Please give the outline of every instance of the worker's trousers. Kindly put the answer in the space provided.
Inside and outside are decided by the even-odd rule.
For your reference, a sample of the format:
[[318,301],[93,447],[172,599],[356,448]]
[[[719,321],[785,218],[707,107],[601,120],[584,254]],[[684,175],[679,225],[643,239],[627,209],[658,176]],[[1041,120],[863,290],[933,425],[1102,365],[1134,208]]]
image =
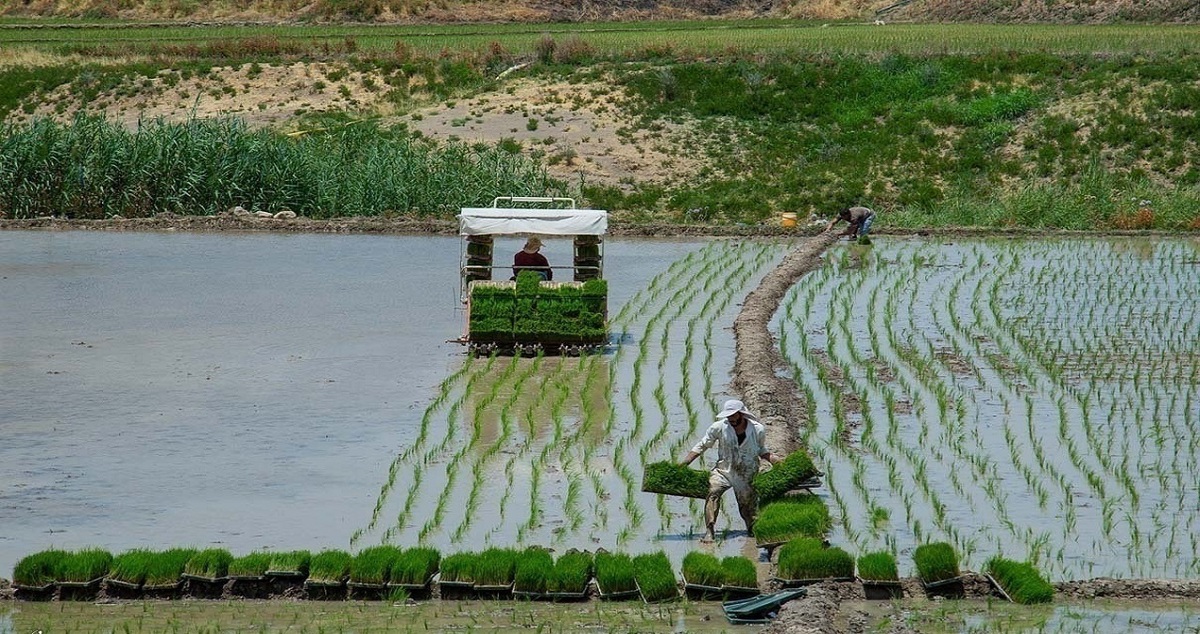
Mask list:
[[756,514],[757,496],[752,486],[751,477],[732,471],[725,473],[715,470],[710,475],[709,490],[705,506],[705,519],[706,525],[710,530],[714,527],[720,508],[720,499],[725,492],[732,488],[738,505],[740,515],[745,523],[747,532],[752,532],[754,522]]

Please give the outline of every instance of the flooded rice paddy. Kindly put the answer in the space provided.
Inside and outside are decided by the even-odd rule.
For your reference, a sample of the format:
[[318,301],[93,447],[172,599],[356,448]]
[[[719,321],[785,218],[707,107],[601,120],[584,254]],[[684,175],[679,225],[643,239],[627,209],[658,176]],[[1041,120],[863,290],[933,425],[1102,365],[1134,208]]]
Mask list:
[[965,240],[952,243],[880,239],[874,248],[840,247],[830,252],[831,265],[800,281],[776,316],[782,349],[819,422],[804,439],[828,474],[825,497],[839,520],[832,539],[855,553],[883,549],[899,553],[903,573],[911,573],[911,552],[918,543],[947,540],[962,552],[966,565],[977,570],[993,555],[1033,560],[1055,580],[1101,576],[1195,578],[1200,572],[1200,250],[1196,240]]
[[[605,245],[610,315],[620,344],[604,355],[582,358],[468,358],[456,343],[464,323],[458,291],[459,239],[441,237],[59,232],[0,232],[0,393],[0,574],[7,575],[19,557],[45,548],[98,546],[110,549],[218,544],[233,550],[347,547],[378,543],[431,544],[449,551],[522,544],[643,551],[665,548],[676,562],[693,546],[700,507],[639,492],[642,461],[679,455],[711,418],[725,391],[733,355],[729,325],[743,296],[785,251],[783,245],[735,241],[691,242],[611,239]],[[570,243],[548,240],[544,251],[553,263],[568,258]],[[520,241],[498,241],[497,254],[517,251]],[[717,549],[737,553],[745,540],[732,539]]]

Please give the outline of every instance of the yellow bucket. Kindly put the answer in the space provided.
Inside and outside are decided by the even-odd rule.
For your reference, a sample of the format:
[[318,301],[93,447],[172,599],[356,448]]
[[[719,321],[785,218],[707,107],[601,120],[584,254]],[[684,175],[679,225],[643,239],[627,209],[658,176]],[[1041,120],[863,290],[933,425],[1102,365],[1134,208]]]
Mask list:
[[785,212],[781,214],[781,225],[786,228],[792,228],[797,226],[797,214],[793,212]]

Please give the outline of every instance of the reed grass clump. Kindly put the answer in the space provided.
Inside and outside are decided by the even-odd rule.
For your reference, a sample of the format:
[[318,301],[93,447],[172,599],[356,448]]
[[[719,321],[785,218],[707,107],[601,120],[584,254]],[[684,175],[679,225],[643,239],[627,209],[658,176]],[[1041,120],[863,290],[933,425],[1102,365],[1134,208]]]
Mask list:
[[995,557],[987,562],[986,570],[1016,603],[1025,604],[1032,604],[1049,602],[1053,600],[1054,588],[1030,563],[1013,561],[999,557]]
[[656,553],[638,555],[632,560],[636,582],[643,598],[648,602],[658,602],[678,598],[679,593],[675,576],[666,554],[660,551]]
[[175,548],[151,554],[146,560],[144,585],[149,587],[154,586],[169,586],[179,583],[187,562],[199,551],[189,548]]
[[925,583],[934,583],[955,578],[960,575],[958,557],[952,546],[944,542],[920,545],[913,553],[913,557],[920,579]]
[[325,550],[313,556],[310,562],[308,581],[316,583],[335,584],[345,582],[349,577],[354,558],[347,552],[340,550]]
[[880,551],[861,555],[857,563],[859,577],[865,581],[890,582],[899,581],[897,561],[892,553],[885,551]]
[[364,584],[386,584],[389,580],[389,573],[394,563],[401,555],[401,549],[395,546],[387,545],[382,545],[364,549],[355,556],[350,567],[350,582]]
[[729,556],[721,560],[721,565],[724,577],[724,585],[728,587],[745,588],[754,588],[758,587],[757,568],[755,563],[746,557],[738,556]]
[[664,494],[705,499],[708,495],[710,474],[705,471],[700,471],[678,463],[669,461],[649,463],[645,467],[642,486],[642,491]]
[[490,548],[480,553],[475,568],[475,582],[477,586],[508,586],[514,583],[517,562],[520,555],[516,550],[504,548]]
[[813,495],[784,496],[766,505],[761,510],[753,526],[753,533],[758,543],[763,544],[782,543],[799,537],[822,538],[833,524],[828,509],[821,499]]
[[368,120],[293,137],[267,129],[252,130],[243,119],[193,119],[183,122],[147,121],[134,130],[100,117],[81,116],[66,124],[47,119],[0,127],[0,216],[17,219],[51,215],[82,219],[149,216],[161,212],[210,216],[238,204],[252,211],[276,212],[287,208],[304,217],[379,216],[390,212],[449,216],[462,207],[481,204],[499,192],[521,192],[527,195],[566,195],[566,185],[549,177],[544,167],[524,155],[505,152],[497,147],[460,143],[438,144],[414,138],[402,128],[386,128]]
[[13,570],[13,582],[18,585],[40,588],[57,580],[57,576],[61,563],[69,556],[66,551],[55,549],[49,549],[28,555],[19,560]]
[[579,594],[585,591],[593,573],[593,557],[591,553],[578,551],[568,551],[558,558],[547,581],[547,591],[553,593],[566,593]]
[[789,542],[781,547],[778,557],[778,573],[780,578],[797,580],[806,579],[851,578],[854,574],[854,559],[842,549],[834,547],[825,549],[821,540],[813,538],[801,538]]
[[297,550],[273,553],[267,573],[303,576],[309,573],[312,557],[310,551],[304,550]]
[[411,585],[422,585],[427,583],[437,571],[441,560],[440,552],[434,548],[424,547],[413,547],[402,551],[392,562],[389,573],[389,583]]
[[801,484],[819,474],[810,457],[802,450],[797,450],[786,457],[778,463],[773,465],[770,470],[759,473],[753,480],[753,487],[758,495],[759,503],[767,503],[785,496],[790,491],[795,489]]
[[715,555],[694,551],[685,556],[682,563],[682,574],[688,584],[715,587],[720,587],[724,582],[725,577],[721,562]]
[[618,553],[598,552],[595,557],[595,574],[597,583],[601,591],[606,594],[622,593],[633,591],[637,588],[632,558],[624,553]]
[[516,566],[514,580],[514,591],[530,593],[546,593],[548,584],[548,578],[554,566],[553,557],[546,549],[537,547],[531,547],[522,552]]
[[209,579],[215,579],[227,576],[229,565],[233,559],[233,555],[226,549],[206,549],[198,552],[187,561],[184,568],[184,574]]

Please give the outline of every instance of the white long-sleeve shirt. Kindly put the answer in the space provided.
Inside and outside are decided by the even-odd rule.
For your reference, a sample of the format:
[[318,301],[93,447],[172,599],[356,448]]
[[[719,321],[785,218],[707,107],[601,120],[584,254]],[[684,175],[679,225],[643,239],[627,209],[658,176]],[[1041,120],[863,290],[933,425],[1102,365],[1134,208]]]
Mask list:
[[727,476],[732,473],[744,477],[752,477],[758,472],[760,456],[768,452],[766,445],[765,428],[761,423],[752,420],[748,421],[745,440],[739,445],[736,432],[724,419],[713,422],[699,442],[690,450],[699,455],[716,444],[718,452],[718,461],[713,469]]

